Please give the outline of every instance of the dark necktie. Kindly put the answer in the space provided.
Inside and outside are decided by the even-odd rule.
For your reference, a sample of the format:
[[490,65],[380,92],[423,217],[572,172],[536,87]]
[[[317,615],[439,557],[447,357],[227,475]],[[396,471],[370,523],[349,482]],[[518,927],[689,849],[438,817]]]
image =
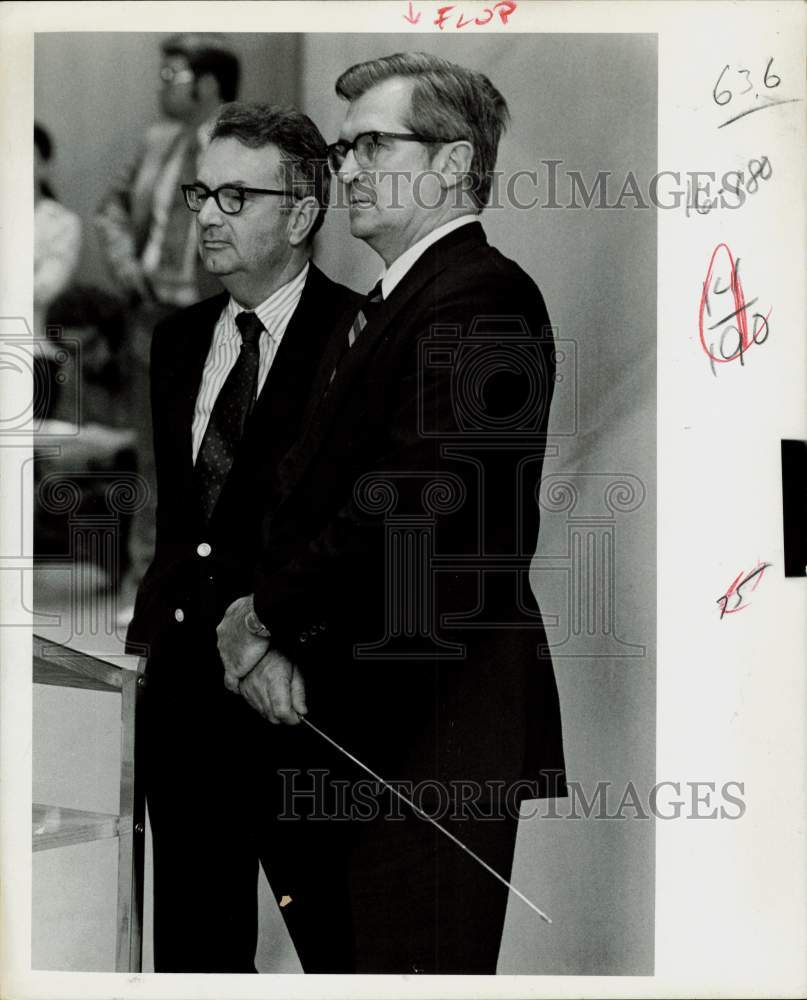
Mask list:
[[355,342],[361,334],[367,324],[383,301],[382,292],[382,282],[379,280],[364,300],[348,332],[348,348],[352,347]]
[[340,353],[330,377],[329,384],[333,381],[337,368],[363,331],[367,324],[383,302],[382,290],[382,283],[380,279],[363,301],[348,331],[347,340]]
[[201,506],[205,520],[209,520],[230,470],[246,422],[255,400],[259,371],[259,337],[265,327],[254,312],[242,312],[234,318],[242,339],[240,353],[216,399],[196,461],[195,474]]

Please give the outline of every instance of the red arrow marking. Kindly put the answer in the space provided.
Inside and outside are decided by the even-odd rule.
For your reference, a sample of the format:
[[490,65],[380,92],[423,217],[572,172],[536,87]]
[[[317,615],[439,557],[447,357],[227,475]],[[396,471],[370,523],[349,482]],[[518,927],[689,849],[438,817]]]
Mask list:
[[417,15],[418,16],[414,17],[413,5],[412,0],[409,0],[408,9],[409,10],[408,14],[409,15],[405,14],[401,16],[410,23],[415,24],[419,22],[421,15],[419,11]]

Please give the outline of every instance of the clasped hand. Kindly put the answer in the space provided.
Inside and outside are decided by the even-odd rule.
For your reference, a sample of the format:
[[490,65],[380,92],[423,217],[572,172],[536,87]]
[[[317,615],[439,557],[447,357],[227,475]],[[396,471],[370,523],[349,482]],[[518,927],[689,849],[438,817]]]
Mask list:
[[252,634],[244,625],[244,617],[252,608],[252,596],[240,597],[229,606],[217,628],[218,649],[225,669],[224,682],[229,691],[241,694],[250,705],[271,723],[295,725],[306,712],[304,680],[298,668],[277,650],[271,649],[269,640]]

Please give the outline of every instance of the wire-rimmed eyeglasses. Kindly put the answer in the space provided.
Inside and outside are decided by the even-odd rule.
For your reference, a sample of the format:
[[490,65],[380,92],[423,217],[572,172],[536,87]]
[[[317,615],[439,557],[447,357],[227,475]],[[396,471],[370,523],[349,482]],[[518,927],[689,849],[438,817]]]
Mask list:
[[351,142],[340,140],[327,146],[328,163],[332,172],[336,173],[340,170],[348,154],[352,150],[359,167],[366,169],[373,166],[378,152],[383,146],[380,140],[385,139],[432,144],[438,144],[459,141],[464,137],[446,138],[436,138],[428,137],[418,133],[404,133],[380,131],[371,131],[358,134]]

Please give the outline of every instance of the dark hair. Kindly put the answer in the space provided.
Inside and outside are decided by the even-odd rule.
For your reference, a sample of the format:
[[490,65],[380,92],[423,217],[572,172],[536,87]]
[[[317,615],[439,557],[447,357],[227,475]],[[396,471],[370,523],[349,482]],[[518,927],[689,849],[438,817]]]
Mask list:
[[[43,160],[47,162],[52,158],[54,148],[53,142],[49,133],[40,123],[34,122],[34,141],[35,147],[39,152]],[[49,199],[57,200],[52,187],[46,180],[39,181],[39,190],[41,195]]]
[[[67,328],[90,328],[108,344],[111,357],[99,368],[81,365],[81,379],[88,384],[100,385],[110,392],[118,392],[126,385],[126,379],[121,354],[121,350],[126,329],[125,308],[122,300],[95,286],[73,285],[56,297],[47,309],[46,325]],[[56,398],[60,393],[59,388],[50,387]]]
[[330,184],[330,175],[327,163],[327,146],[318,128],[310,118],[295,109],[256,103],[230,103],[221,109],[211,132],[211,141],[226,138],[234,138],[249,148],[258,149],[272,144],[280,150],[286,175],[285,182],[297,197],[314,195],[319,206],[318,215],[309,235],[309,241],[323,224],[328,204]]
[[50,135],[46,129],[36,121],[34,124],[34,143],[40,154],[45,161],[49,161],[53,153],[53,143]]
[[190,67],[197,78],[209,74],[217,80],[221,100],[227,102],[232,101],[237,97],[240,80],[240,66],[238,58],[225,44],[221,36],[200,34],[185,34],[171,37],[162,44],[161,49],[164,56],[181,56],[187,59]]
[[414,80],[409,116],[406,127],[429,138],[462,136],[473,144],[473,155],[470,173],[470,193],[480,212],[489,198],[499,141],[510,119],[506,100],[485,75],[426,53],[409,52],[395,54],[353,65],[338,78],[335,89],[338,96],[348,101],[353,101],[378,84],[394,77]]

